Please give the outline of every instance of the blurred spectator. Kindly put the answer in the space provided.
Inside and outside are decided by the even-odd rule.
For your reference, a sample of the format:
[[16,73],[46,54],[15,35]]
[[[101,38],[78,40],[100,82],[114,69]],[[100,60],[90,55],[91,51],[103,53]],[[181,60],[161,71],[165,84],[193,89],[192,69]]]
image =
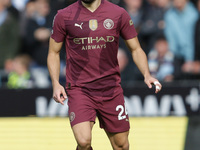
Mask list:
[[52,23],[53,17],[50,13],[51,9],[50,8],[49,1],[47,0],[36,0],[36,1],[28,3],[26,8],[27,18],[27,23],[25,32],[25,36],[24,40],[25,44],[24,48],[25,50],[24,52],[28,53],[32,58],[35,63],[31,67],[31,72],[36,85],[36,87],[45,88],[49,86],[50,82],[48,76],[48,72],[46,63],[48,51],[48,45],[49,39],[51,32]]
[[174,57],[171,51],[169,51],[169,49],[167,41],[165,37],[161,35],[159,36],[158,36],[156,41],[154,45],[154,47],[150,52],[148,56],[149,68],[152,75],[161,81],[163,81],[168,82],[173,80],[174,66],[173,61]]
[[156,2],[157,6],[165,10],[166,11],[170,8],[171,2],[170,0],[156,0]]
[[117,54],[118,61],[120,72],[123,72],[127,66],[129,61],[128,57],[126,53],[123,49],[119,48],[118,51],[118,56]]
[[200,73],[200,0],[197,1],[197,6],[199,13],[199,17],[196,23],[195,30],[195,61],[193,62],[190,63],[192,64],[184,64],[182,68],[183,71],[187,73],[198,74]]
[[197,1],[197,6],[199,13],[199,17],[196,23],[195,30],[195,60],[200,61],[200,0]]
[[135,28],[138,29],[140,24],[141,24],[141,21],[143,13],[142,6],[143,0],[124,0],[125,4],[125,8],[131,17],[132,21],[133,20]]
[[13,70],[13,59],[7,59],[4,64],[4,71],[7,75],[8,74]]
[[170,49],[174,54],[176,58],[176,64],[179,64],[180,69],[182,64],[187,63],[187,65],[185,65],[187,69],[185,70],[190,70],[190,67],[192,67],[192,63],[191,63],[194,59],[194,30],[195,24],[198,18],[198,13],[196,9],[191,2],[189,2],[186,0],[173,0],[173,7],[166,12],[165,21],[166,25],[165,32],[167,39],[168,40]]
[[121,81],[122,85],[126,85],[131,84],[135,81],[136,81],[136,77],[135,73],[137,73],[132,65],[129,65],[132,63],[129,63],[129,58],[125,50],[121,48],[119,48],[118,51],[118,56],[117,54],[118,61],[121,77]]
[[139,34],[138,36],[142,47],[146,53],[147,55],[149,52],[149,51],[153,46],[154,40],[155,42],[156,35],[162,33],[164,29],[164,17],[165,13],[169,6],[169,0],[146,0],[144,4],[144,11],[142,19],[142,23],[140,27]]
[[13,6],[19,11],[23,11],[25,9],[26,5],[26,3],[30,0],[11,0]]
[[[20,54],[22,55],[18,55],[11,61],[8,63],[12,66],[9,66],[9,69],[10,73],[9,72],[8,78],[7,87],[11,89],[28,88],[34,87],[33,86],[33,84],[31,80],[31,76],[29,70],[29,66],[31,62],[31,60],[29,56],[25,54]],[[6,69],[8,69],[7,67]]]
[[107,0],[117,5],[121,6],[123,0]]
[[[189,64],[187,63],[182,66],[182,70],[186,73],[190,74],[190,77],[192,75],[199,74],[200,72],[200,61],[193,61],[195,62],[191,62],[191,64]],[[196,76],[192,76],[194,80],[194,78]],[[198,78],[199,80],[199,77]]]
[[60,8],[61,9],[62,9],[73,3],[77,1],[78,0],[50,0],[51,12],[54,16]]
[[[176,59],[175,60],[174,78],[176,79],[180,72],[193,73],[200,73],[200,16],[197,22],[198,13],[192,4],[186,0],[108,0],[119,5],[123,5],[130,15],[139,34],[138,37],[141,43],[141,45],[147,54],[151,51],[149,55],[152,59],[150,59],[150,65],[153,61],[153,66],[156,67],[155,58],[158,64],[163,63],[166,65],[158,65],[155,76],[160,76],[158,72],[168,74],[173,60],[169,59],[171,54],[168,49],[173,53]],[[31,66],[30,71],[37,87],[48,87],[50,83],[46,66],[46,59],[48,51],[48,42],[52,25],[53,18],[57,11],[77,1],[78,0],[0,0],[0,79],[12,71],[13,63],[13,59],[20,50],[30,55],[33,59],[35,63]],[[120,40],[120,47],[123,48],[119,50],[119,62],[120,66],[122,82],[126,82],[139,80],[143,80],[143,78],[132,60],[132,56],[128,54],[128,50],[122,40]],[[65,82],[65,76],[62,75],[65,70],[65,51],[61,51],[61,70],[60,74],[62,82]],[[170,48],[167,48],[167,43],[162,37],[159,41],[156,37],[165,30],[166,35]],[[174,77],[169,75],[169,78],[162,77],[164,81],[169,81]],[[200,1],[198,0],[198,7],[200,11]],[[19,44],[21,39],[20,34],[22,38],[22,46]],[[161,68],[165,68],[164,71],[159,71]],[[173,7],[168,10],[172,3]],[[167,51],[165,55],[163,51]],[[163,53],[163,57],[161,57],[161,53]],[[194,45],[193,39],[195,42],[195,48]],[[169,63],[164,63],[169,61]]]
[[0,69],[3,69],[4,65],[4,62],[8,59],[13,58],[17,53],[19,49],[19,28],[17,20],[16,20],[8,10],[8,5],[9,7],[10,1],[8,0],[0,0]]
[[28,2],[25,8],[25,14],[27,19],[34,18],[34,15],[36,11],[36,6],[34,1],[29,1],[31,2]]
[[[127,65],[125,69],[126,70],[121,73],[122,82],[125,81],[133,81],[133,82],[137,80],[143,80],[143,77],[135,64],[132,60],[132,55],[130,55],[130,53],[125,43],[124,44],[124,40],[120,37],[119,43],[119,47],[125,51],[126,56],[128,60],[130,60]],[[139,32],[140,26],[142,22],[143,10],[143,2],[146,2],[143,0],[123,0],[124,3],[122,5],[127,11],[128,12],[130,16],[133,21],[135,27],[137,31],[138,32]],[[131,72],[128,72],[129,71]],[[124,73],[125,72],[127,73]]]
[[25,49],[28,50],[28,53],[39,66],[46,66],[46,62],[48,50],[48,42],[51,32],[52,21],[53,16],[50,16],[50,8],[49,4],[47,0],[37,0],[34,5],[35,7],[35,9],[34,14],[31,9],[30,16],[30,18],[28,18],[26,29],[25,41],[26,46]]
[[126,71],[129,60],[127,55],[125,51],[125,49],[124,51],[121,47],[120,49],[119,47],[117,57],[120,71],[121,77],[121,81],[122,83],[127,81],[128,79],[127,75],[130,75],[126,73],[129,73]]
[[12,0],[7,0],[8,4],[7,7],[8,5],[8,10],[10,14],[14,17],[15,17],[15,20],[16,18],[19,22],[20,17],[20,13],[19,12],[12,4]]
[[[20,34],[23,41],[26,41],[24,40],[26,37],[25,38],[27,25],[29,19],[34,18],[34,17],[36,10],[35,2],[34,1],[30,1],[29,3],[28,1],[24,9],[24,10],[21,11],[20,26]],[[22,50],[24,50],[25,49],[26,51],[26,46],[23,45],[26,43],[22,43]]]

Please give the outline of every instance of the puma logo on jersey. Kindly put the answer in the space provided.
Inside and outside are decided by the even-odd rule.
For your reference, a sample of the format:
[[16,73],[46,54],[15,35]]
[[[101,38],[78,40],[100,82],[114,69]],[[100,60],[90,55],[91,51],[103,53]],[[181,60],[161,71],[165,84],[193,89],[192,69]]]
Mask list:
[[75,26],[78,27],[82,29],[82,27],[83,23],[80,24],[80,25],[76,23],[75,22]]

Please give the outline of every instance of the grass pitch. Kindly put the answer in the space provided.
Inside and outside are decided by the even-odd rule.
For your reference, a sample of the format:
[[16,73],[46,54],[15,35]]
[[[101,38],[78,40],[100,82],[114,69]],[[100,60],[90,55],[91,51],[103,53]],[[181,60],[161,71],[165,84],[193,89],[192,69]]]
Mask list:
[[[46,118],[28,117],[23,118],[0,118],[0,150],[75,150],[76,146],[76,142],[74,139],[69,122],[69,118]],[[131,129],[129,137],[130,145],[130,150],[183,150],[184,148],[185,137],[188,118],[184,117],[167,117],[165,118],[130,118]],[[93,134],[92,145],[94,150],[112,150],[110,143],[106,135],[103,130],[99,128],[98,120],[93,129]]]

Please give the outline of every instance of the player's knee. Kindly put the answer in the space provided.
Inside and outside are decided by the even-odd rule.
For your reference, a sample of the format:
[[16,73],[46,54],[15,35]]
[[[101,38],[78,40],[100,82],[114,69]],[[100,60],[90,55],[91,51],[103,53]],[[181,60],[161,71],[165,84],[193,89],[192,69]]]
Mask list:
[[129,150],[129,142],[127,141],[123,141],[125,142],[118,142],[114,144],[116,144],[115,147],[116,145],[116,150]]
[[127,142],[123,145],[122,150],[129,150],[129,142]]
[[90,149],[91,145],[91,140],[89,139],[82,139],[78,141],[78,147],[80,147],[82,149]]

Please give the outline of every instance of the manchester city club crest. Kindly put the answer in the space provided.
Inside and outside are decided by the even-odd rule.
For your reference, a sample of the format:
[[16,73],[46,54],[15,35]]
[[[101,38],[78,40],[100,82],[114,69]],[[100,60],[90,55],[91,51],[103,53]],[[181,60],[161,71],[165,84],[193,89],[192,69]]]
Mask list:
[[89,28],[93,31],[95,31],[98,27],[98,23],[96,19],[91,19],[93,20],[89,20]]
[[69,116],[70,122],[74,121],[75,117],[75,113],[73,112],[71,112]]
[[106,19],[103,24],[105,28],[109,30],[110,28],[111,30],[114,26],[114,24],[113,20],[109,19]]

